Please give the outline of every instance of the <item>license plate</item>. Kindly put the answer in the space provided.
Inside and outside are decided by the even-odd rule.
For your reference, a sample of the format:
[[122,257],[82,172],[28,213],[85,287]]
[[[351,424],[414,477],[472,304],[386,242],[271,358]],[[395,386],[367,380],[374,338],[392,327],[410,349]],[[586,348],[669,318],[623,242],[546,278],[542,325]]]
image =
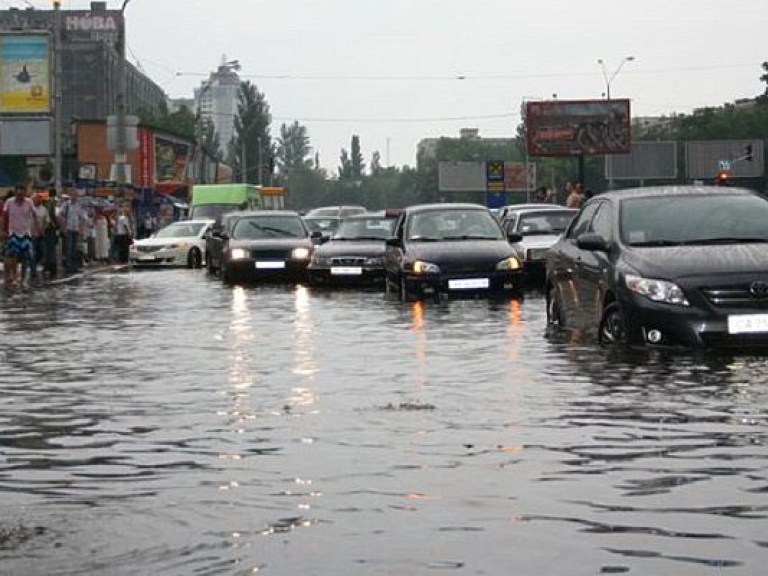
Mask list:
[[448,288],[452,290],[473,289],[489,289],[490,283],[488,278],[478,278],[476,279],[463,279],[449,280],[448,284]]
[[529,260],[535,261],[540,260],[545,260],[547,256],[548,249],[530,249],[528,253]]
[[746,314],[744,315],[730,315],[728,318],[728,331],[730,334],[751,333],[757,333],[768,332],[768,314]]
[[155,256],[151,255],[139,255],[138,258],[138,260],[143,261],[153,261],[155,260]]
[[332,275],[362,275],[362,267],[331,267],[330,271]]
[[285,269],[285,261],[256,261],[255,266],[258,269]]

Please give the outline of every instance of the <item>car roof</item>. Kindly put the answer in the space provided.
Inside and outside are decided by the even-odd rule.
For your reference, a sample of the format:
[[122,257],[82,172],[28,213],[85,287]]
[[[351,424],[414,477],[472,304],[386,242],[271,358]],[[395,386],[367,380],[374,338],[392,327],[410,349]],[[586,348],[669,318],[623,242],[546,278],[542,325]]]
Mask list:
[[532,213],[543,213],[555,211],[556,212],[562,212],[575,213],[579,211],[577,208],[571,208],[563,206],[552,206],[550,207],[528,207],[524,209],[516,210],[514,212],[519,215],[531,214]]
[[261,217],[278,216],[285,216],[300,217],[299,212],[288,210],[250,210],[248,211],[242,211],[231,213],[235,216],[248,217],[253,217],[257,216]]
[[589,202],[602,198],[615,199],[641,198],[671,196],[689,195],[693,196],[700,195],[758,195],[755,191],[744,188],[713,186],[679,185],[672,185],[668,186],[657,186],[616,190],[601,193],[590,199]]
[[432,203],[430,204],[419,204],[410,206],[404,209],[404,212],[410,213],[431,211],[438,210],[476,210],[488,212],[488,208],[480,204],[468,203]]

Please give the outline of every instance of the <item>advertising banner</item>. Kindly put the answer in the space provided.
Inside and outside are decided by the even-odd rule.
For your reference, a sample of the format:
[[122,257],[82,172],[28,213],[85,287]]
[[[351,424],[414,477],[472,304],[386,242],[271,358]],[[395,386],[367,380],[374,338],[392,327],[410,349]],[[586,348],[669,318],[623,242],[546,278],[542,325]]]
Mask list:
[[0,38],[0,113],[51,113],[50,47],[50,37],[46,34],[2,34]]
[[536,165],[533,163],[509,162],[504,163],[504,189],[507,191],[528,191],[536,188]]
[[526,116],[525,120],[528,153],[532,156],[558,156],[618,154],[629,153],[631,148],[631,129],[630,102],[626,99],[618,100],[576,100],[530,101],[526,103]]
[[190,143],[168,136],[161,136],[155,135],[154,155],[155,183],[173,182],[184,183],[187,166],[190,156]]

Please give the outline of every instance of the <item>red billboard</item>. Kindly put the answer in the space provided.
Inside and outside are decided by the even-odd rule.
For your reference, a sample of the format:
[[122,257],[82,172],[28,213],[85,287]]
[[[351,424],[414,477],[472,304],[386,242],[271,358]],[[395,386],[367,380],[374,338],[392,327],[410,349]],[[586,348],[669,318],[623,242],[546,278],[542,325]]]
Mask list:
[[526,103],[526,115],[525,122],[528,153],[532,156],[557,156],[623,154],[631,152],[631,127],[630,102],[627,98],[616,100],[574,100],[530,101]]

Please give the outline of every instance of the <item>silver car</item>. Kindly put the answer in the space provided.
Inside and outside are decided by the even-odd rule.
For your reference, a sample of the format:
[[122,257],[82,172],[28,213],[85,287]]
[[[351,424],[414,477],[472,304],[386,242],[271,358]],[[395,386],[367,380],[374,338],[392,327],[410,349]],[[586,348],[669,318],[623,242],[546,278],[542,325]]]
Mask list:
[[504,230],[512,245],[517,248],[523,258],[523,264],[529,278],[539,278],[543,280],[547,254],[550,247],[554,245],[576,215],[579,210],[563,207],[551,206],[543,208],[527,208],[516,210],[510,214],[504,226]]

